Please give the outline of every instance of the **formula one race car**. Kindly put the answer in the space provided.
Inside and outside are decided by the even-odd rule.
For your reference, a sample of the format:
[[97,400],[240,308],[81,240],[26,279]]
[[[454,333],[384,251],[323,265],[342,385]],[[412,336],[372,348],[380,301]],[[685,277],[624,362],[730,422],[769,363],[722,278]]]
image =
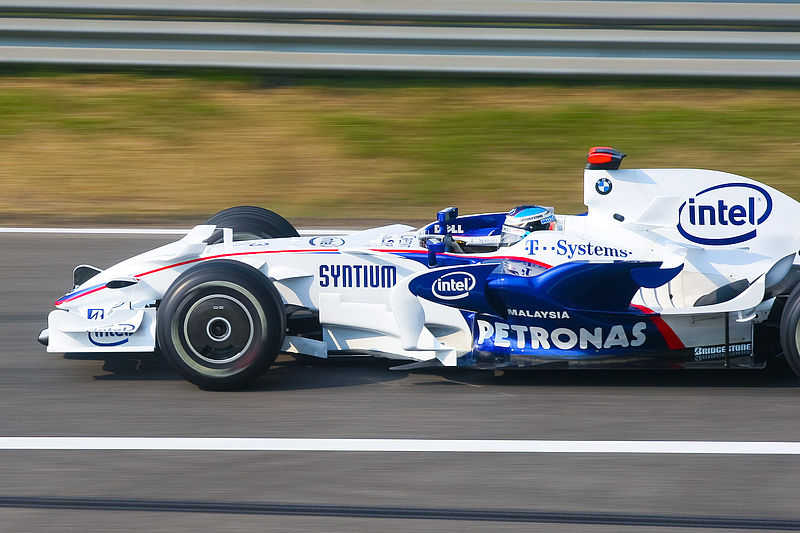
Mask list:
[[282,351],[319,357],[360,354],[405,360],[404,369],[425,366],[456,366],[478,368],[762,368],[770,357],[782,354],[800,375],[800,233],[791,221],[800,219],[800,204],[777,190],[744,177],[716,171],[690,169],[618,170],[624,154],[601,146],[590,151],[584,177],[584,201],[589,211],[580,215],[556,215],[550,207],[520,206],[509,212],[460,216],[452,206],[439,212],[437,220],[417,230],[401,224],[335,235],[300,236],[292,225],[274,212],[254,207],[236,207],[222,211],[178,241],[129,259],[102,271],[84,264],[74,269],[74,289],[58,299],[39,340],[53,352],[161,352],[187,380],[207,389],[241,388],[258,378]]

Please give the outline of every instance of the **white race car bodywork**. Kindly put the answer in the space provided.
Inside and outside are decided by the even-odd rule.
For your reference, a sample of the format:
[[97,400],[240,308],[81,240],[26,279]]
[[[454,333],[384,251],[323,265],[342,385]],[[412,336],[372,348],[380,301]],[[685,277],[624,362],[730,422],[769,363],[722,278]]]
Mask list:
[[[800,236],[794,221],[800,220],[800,204],[775,189],[744,177],[721,172],[691,169],[585,170],[583,199],[589,211],[583,215],[558,215],[555,230],[532,232],[515,244],[479,253],[452,251],[431,255],[426,244],[442,233],[435,223],[418,230],[406,225],[391,225],[342,235],[235,241],[230,230],[224,231],[223,243],[208,245],[204,243],[217,229],[213,226],[197,226],[183,239],[132,258],[100,272],[57,301],[44,333],[50,352],[147,352],[155,349],[158,302],[180,274],[198,263],[223,258],[248,263],[273,281],[285,304],[318,313],[321,338],[287,334],[283,350],[322,357],[342,353],[359,353],[449,366],[478,364],[464,356],[477,353],[499,353],[508,355],[497,367],[512,364],[515,356],[543,354],[537,361],[562,357],[571,361],[604,353],[647,350],[655,355],[677,350],[696,363],[721,359],[735,352],[753,358],[753,326],[766,320],[776,299],[769,290],[784,280],[797,260]],[[599,288],[597,319],[587,299],[574,291],[544,305],[533,288],[530,298],[511,296],[492,312],[479,304],[460,306],[458,302],[489,295],[492,287],[506,287],[508,279],[518,284],[564,265],[621,263],[646,264],[674,273],[663,283],[641,281],[629,302],[630,317],[605,307]],[[463,245],[498,243],[498,231],[471,231],[467,225],[495,225],[502,213],[454,218],[446,232]],[[630,275],[639,281],[655,277],[630,268]],[[479,265],[495,265],[495,274],[479,274]],[[442,272],[431,282],[431,272]]]

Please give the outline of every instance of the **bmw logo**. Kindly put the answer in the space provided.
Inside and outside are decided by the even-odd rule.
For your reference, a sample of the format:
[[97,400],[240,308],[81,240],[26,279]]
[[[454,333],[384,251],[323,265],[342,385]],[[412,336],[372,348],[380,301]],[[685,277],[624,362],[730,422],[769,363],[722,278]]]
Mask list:
[[607,178],[599,178],[595,184],[595,188],[598,194],[602,195],[606,195],[611,192],[612,188],[612,182]]

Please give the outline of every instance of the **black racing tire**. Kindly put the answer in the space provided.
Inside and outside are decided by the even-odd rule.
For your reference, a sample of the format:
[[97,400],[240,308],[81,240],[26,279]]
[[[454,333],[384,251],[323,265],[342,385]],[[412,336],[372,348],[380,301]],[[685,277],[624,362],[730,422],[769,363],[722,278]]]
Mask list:
[[785,358],[790,367],[799,378],[800,376],[800,285],[797,285],[789,296],[781,316],[780,328],[779,332],[781,344]]
[[[208,225],[215,225],[221,228],[233,228],[235,241],[253,240],[272,238],[297,237],[298,233],[291,223],[281,216],[274,212],[260,207],[252,206],[238,206],[219,211],[204,223]],[[222,235],[213,237],[207,244],[215,244],[222,241]]]
[[157,314],[156,336],[161,353],[184,378],[204,389],[215,390],[230,390],[246,387],[260,377],[274,361],[283,344],[286,322],[284,307],[279,293],[270,280],[255,268],[239,262],[222,259],[199,264],[182,273],[169,288],[161,301]]

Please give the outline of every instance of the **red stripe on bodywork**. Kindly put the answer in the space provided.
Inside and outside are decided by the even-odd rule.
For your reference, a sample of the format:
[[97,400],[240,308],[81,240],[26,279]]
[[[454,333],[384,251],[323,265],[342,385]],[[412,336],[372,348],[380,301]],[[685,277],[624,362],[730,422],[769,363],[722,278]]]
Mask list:
[[[220,258],[247,255],[252,255],[276,253],[311,252],[338,252],[338,249],[333,249],[315,248],[317,249],[297,250],[270,250],[246,252],[241,252],[217,255],[189,260],[158,268],[135,275],[132,277],[140,278],[150,274],[193,263]],[[55,305],[57,306],[62,303],[74,300],[97,291],[104,289],[107,286],[101,286],[96,289],[78,295],[71,298],[56,300]]]
[[657,328],[667,344],[669,349],[682,349],[686,347],[677,335],[663,319],[663,318],[652,310],[644,306],[632,304],[630,306],[638,309],[649,315],[655,315],[648,317]]
[[[339,248],[314,248],[312,249],[278,250],[267,250],[221,254],[212,256],[193,259],[161,267],[132,276],[138,279],[151,274],[185,265],[214,259],[239,256],[284,253],[308,253],[331,252],[339,252]],[[524,257],[508,256],[491,256],[451,254],[441,254],[451,257],[478,259],[510,259],[522,261],[534,264],[544,268],[551,268],[551,265],[532,259]],[[406,253],[427,254],[427,251],[421,250],[377,249],[370,249],[370,251],[377,252],[399,254]],[[56,306],[66,302],[71,301],[106,288],[104,285],[98,288],[70,298],[55,301]]]
[[338,249],[331,249],[318,248],[314,249],[280,250],[272,250],[245,252],[222,254],[194,259],[162,267],[136,275],[136,278],[142,277],[150,274],[188,264],[209,260],[228,257],[265,254],[284,253],[324,252],[338,252]]

